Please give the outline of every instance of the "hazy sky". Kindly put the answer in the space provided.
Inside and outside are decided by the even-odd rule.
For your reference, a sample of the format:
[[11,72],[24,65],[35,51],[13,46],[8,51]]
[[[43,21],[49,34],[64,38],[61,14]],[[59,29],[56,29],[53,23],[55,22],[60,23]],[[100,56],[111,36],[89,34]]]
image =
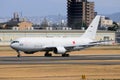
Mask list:
[[[12,12],[17,12],[21,13],[21,11],[23,15],[26,16],[41,16],[52,15],[56,14],[54,15],[60,14],[64,15],[68,14],[65,12],[67,12],[66,7],[67,9],[66,4],[67,0],[0,0],[0,11],[1,9],[0,17],[8,17],[12,15],[14,13]],[[88,0],[90,1],[94,1],[95,3],[95,11],[96,11],[100,14],[109,14],[117,12],[120,12],[120,0]]]

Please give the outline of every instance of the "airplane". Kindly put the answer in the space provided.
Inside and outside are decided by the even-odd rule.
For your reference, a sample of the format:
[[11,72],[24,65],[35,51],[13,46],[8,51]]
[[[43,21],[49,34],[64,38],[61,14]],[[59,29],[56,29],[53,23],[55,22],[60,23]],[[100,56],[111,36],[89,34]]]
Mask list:
[[100,15],[97,15],[93,20],[83,35],[79,37],[53,37],[51,38],[47,37],[43,38],[37,37],[27,37],[19,38],[15,40],[12,41],[10,45],[11,48],[15,50],[18,54],[17,57],[20,57],[21,55],[20,53],[21,51],[25,53],[26,54],[34,54],[35,52],[44,51],[45,51],[45,52],[44,56],[46,57],[50,57],[53,55],[50,53],[48,53],[52,51],[53,53],[57,54],[61,54],[63,58],[64,57],[69,57],[70,55],[66,53],[74,51],[78,51],[94,46],[98,44],[99,42],[95,41],[95,38],[96,34],[100,19]]

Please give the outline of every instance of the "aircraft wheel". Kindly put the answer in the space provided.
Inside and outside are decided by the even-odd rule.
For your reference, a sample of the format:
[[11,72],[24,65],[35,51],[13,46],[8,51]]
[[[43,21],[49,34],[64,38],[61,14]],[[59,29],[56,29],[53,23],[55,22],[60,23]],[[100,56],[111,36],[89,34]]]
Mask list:
[[18,58],[22,56],[18,54],[17,56]]
[[69,57],[69,54],[62,54],[62,57]]
[[50,52],[49,54],[47,53],[46,52],[45,57],[51,57],[52,55]]
[[49,53],[48,56],[51,57],[52,55],[53,54]]

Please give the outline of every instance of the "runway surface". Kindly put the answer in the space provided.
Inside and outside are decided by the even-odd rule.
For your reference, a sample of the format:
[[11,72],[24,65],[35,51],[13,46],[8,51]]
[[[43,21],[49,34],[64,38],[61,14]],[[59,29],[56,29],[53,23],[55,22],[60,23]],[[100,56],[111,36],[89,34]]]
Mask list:
[[99,65],[120,65],[120,55],[77,55],[79,56],[75,55],[77,56],[63,57],[57,57],[59,56],[53,57],[47,57],[33,56],[29,57],[27,56],[23,56],[19,58],[15,57],[0,57],[0,64],[84,64]]

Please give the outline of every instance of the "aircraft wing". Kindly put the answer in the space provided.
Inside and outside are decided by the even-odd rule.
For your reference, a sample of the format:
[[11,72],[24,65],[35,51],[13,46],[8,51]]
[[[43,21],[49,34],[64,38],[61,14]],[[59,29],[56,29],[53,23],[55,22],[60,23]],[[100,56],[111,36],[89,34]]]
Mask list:
[[[67,45],[63,46],[64,49],[65,48],[69,53],[69,51],[80,50],[94,46],[93,44],[88,44],[86,45],[73,45],[75,46],[71,45]],[[45,50],[52,51],[58,47],[62,47],[62,46],[45,46],[45,48],[44,46]]]
[[77,45],[71,45],[59,46],[55,46],[51,45],[43,47],[46,49],[44,50],[52,51],[58,47],[60,47],[64,48],[68,51],[80,50],[91,47],[98,45],[105,44],[107,42],[113,42],[115,40],[107,40],[103,41],[99,41],[91,42],[89,44]]

